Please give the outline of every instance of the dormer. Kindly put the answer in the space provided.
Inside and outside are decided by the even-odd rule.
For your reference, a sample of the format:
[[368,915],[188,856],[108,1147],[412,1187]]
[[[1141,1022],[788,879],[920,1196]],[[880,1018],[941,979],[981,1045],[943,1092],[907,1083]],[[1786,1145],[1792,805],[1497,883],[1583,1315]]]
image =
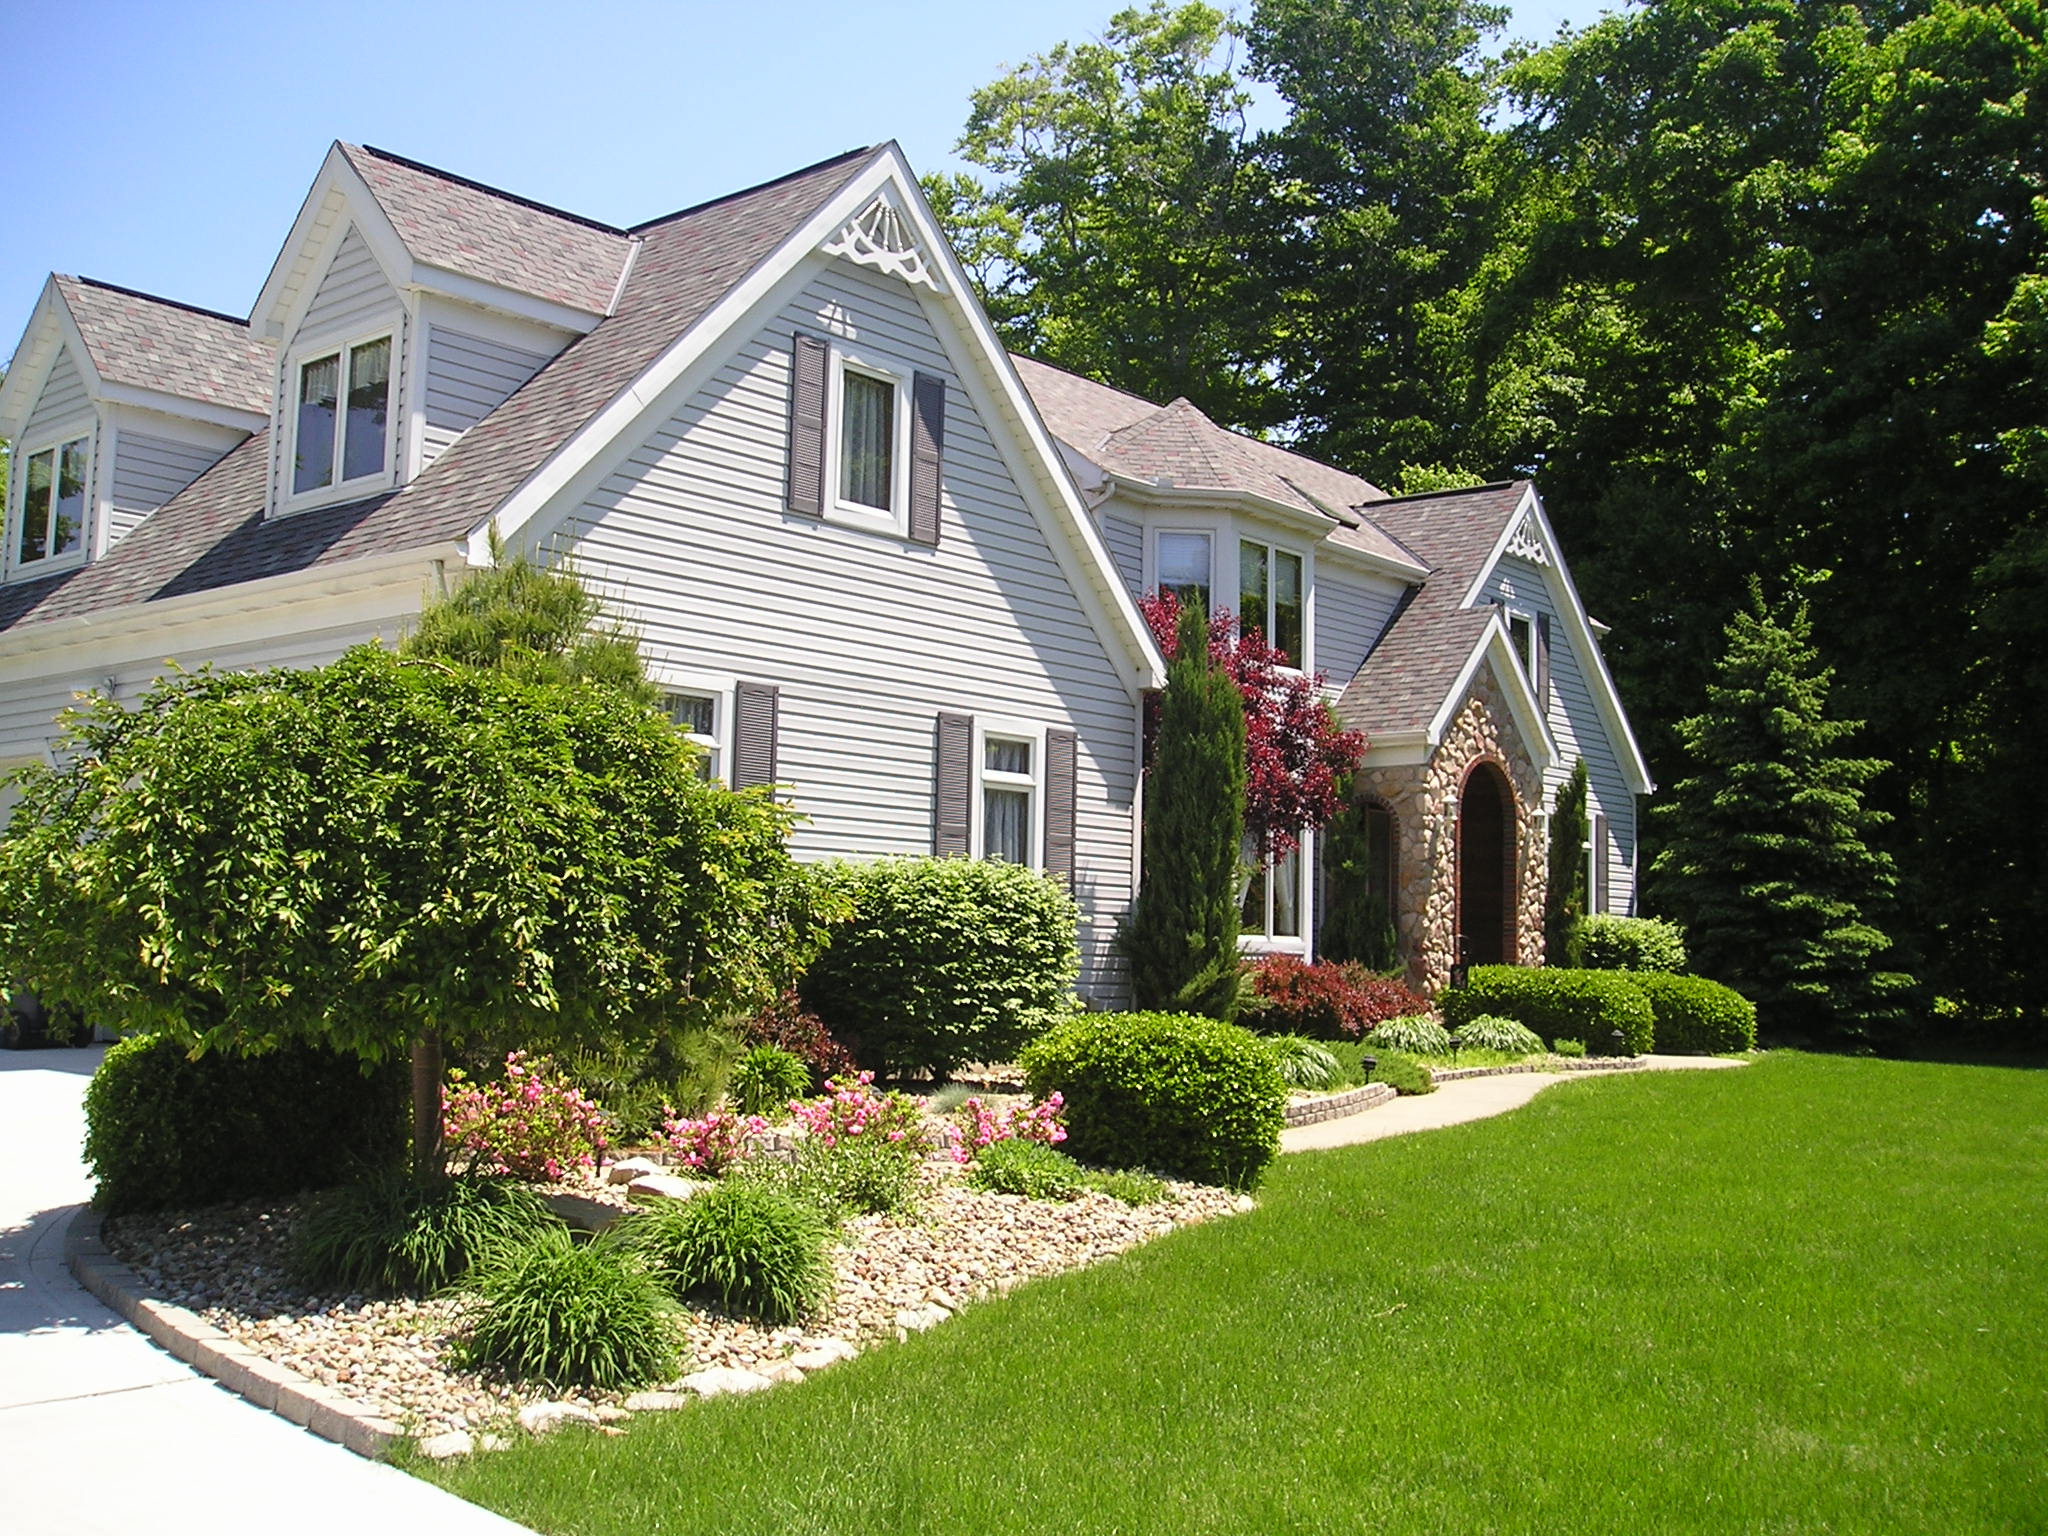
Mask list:
[[270,351],[237,319],[90,280],[54,275],[47,281],[0,393],[0,437],[13,441],[14,459],[5,507],[5,544],[0,571],[6,580],[35,580],[64,572],[97,557],[269,419]]
[[628,234],[372,149],[336,144],[330,151],[251,313],[251,330],[277,345],[271,397],[275,420],[266,515],[279,516],[376,496],[407,483],[577,337],[590,331],[611,311],[638,243]]

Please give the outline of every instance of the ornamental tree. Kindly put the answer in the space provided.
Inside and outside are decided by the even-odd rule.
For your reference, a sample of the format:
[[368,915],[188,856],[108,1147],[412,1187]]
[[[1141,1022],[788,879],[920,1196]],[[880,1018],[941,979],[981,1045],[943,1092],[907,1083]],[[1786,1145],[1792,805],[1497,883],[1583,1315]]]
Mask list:
[[1588,836],[1588,805],[1589,775],[1583,758],[1575,761],[1570,775],[1558,791],[1550,820],[1544,922],[1546,961],[1553,965],[1569,965],[1569,945],[1574,924],[1584,915],[1587,897],[1587,862],[1584,849]]
[[[1244,831],[1253,841],[1262,864],[1281,858],[1298,846],[1304,831],[1326,827],[1344,807],[1344,784],[1357,769],[1367,746],[1363,733],[1341,729],[1321,694],[1325,677],[1291,668],[1285,653],[1268,643],[1258,629],[1245,630],[1233,614],[1220,609],[1206,623],[1206,647],[1214,663],[1239,691],[1245,723],[1245,775]],[[1169,663],[1179,655],[1181,606],[1173,592],[1156,592],[1142,599],[1139,606]]]

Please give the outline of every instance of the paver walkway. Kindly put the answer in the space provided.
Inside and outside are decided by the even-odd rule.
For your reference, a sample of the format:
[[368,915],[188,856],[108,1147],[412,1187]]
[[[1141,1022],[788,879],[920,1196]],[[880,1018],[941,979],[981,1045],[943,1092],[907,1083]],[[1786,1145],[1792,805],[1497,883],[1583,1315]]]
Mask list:
[[241,1400],[158,1349],[77,1285],[64,1264],[63,1243],[72,1210],[90,1196],[90,1180],[80,1158],[83,1090],[101,1050],[0,1052],[0,1531],[9,1536],[180,1536],[309,1535],[516,1536],[525,1529],[389,1467],[372,1463]]
[[[1282,1152],[1308,1151],[1357,1144],[1415,1131],[1437,1128],[1501,1114],[1523,1105],[1548,1086],[1582,1076],[1574,1073],[1520,1073],[1460,1079],[1441,1084],[1429,1095],[1406,1096],[1376,1109],[1282,1132]],[[1714,1057],[1652,1055],[1646,1058],[1647,1070],[1710,1070],[1744,1066],[1742,1060]]]

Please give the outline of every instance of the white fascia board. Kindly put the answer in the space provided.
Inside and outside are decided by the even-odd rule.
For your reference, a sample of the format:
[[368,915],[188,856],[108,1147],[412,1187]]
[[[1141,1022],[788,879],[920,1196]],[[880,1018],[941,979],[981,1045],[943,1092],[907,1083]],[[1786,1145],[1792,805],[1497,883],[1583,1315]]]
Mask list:
[[1547,769],[1557,758],[1557,749],[1532,688],[1517,659],[1511,639],[1498,617],[1492,617],[1426,731],[1432,745],[1441,743],[1459,707],[1472,686],[1482,662],[1490,655],[1494,658],[1494,672],[1513,717],[1530,749],[1539,773]]
[[[279,341],[297,331],[335,246],[351,224],[358,228],[386,279],[396,289],[409,280],[416,262],[371,189],[349,161],[338,142],[332,146],[250,313],[251,332],[261,338]],[[325,212],[330,195],[340,197],[342,216],[330,219]],[[303,262],[307,271],[307,280],[294,283],[294,275]]]
[[1415,766],[1426,763],[1437,745],[1426,730],[1412,729],[1402,731],[1380,733],[1369,737],[1367,750],[1360,761],[1363,767]]
[[565,331],[580,335],[590,332],[605,316],[529,295],[499,285],[422,262],[408,261],[399,284],[402,289],[437,295],[557,331]]
[[210,425],[235,430],[246,436],[269,425],[270,415],[191,399],[185,396],[138,386],[117,383],[104,385],[99,392],[100,398],[108,403],[139,408],[175,418],[200,421]]

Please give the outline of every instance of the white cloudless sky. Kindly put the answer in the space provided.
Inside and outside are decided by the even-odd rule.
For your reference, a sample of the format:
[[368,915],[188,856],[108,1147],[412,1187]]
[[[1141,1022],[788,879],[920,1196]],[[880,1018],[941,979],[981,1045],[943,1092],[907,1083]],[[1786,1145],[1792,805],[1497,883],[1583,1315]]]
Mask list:
[[[11,351],[50,270],[87,276],[236,315],[246,315],[331,141],[363,142],[602,221],[626,226],[765,180],[845,150],[896,138],[918,171],[948,167],[971,90],[1060,41],[1098,35],[1119,1],[847,0],[570,0],[463,4],[359,0],[314,5],[263,0],[0,0],[6,79],[0,86],[0,144],[11,172],[0,225],[0,347]],[[1563,24],[1586,24],[1619,0],[1524,0],[1507,35],[1545,41]]]

